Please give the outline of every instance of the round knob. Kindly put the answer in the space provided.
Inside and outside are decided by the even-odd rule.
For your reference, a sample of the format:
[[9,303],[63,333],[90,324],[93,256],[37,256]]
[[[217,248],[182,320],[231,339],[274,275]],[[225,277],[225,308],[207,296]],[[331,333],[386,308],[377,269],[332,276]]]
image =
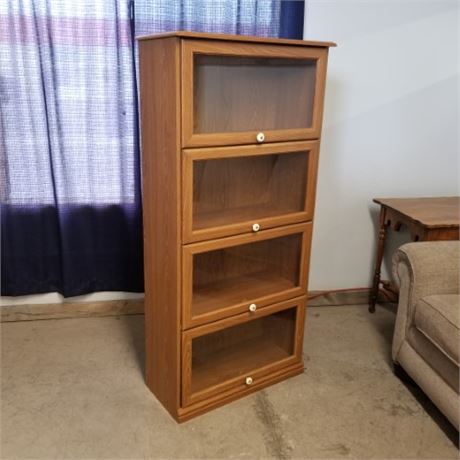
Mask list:
[[252,226],[252,230],[255,232],[258,232],[260,229],[260,225],[258,223],[254,223]]
[[257,305],[254,303],[253,303],[249,305],[249,311],[251,312],[255,312],[257,309]]
[[246,377],[245,382],[247,386],[248,384],[248,386],[253,384],[253,380],[252,377]]
[[264,142],[265,138],[265,136],[263,132],[259,132],[256,137],[257,142],[260,143]]

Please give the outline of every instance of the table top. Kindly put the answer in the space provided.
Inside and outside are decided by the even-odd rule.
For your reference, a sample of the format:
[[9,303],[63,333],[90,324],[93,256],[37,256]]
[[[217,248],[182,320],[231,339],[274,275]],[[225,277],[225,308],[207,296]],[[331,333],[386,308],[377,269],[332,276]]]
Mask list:
[[460,197],[438,197],[416,198],[374,198],[374,202],[383,206],[391,209],[429,228],[448,227],[459,227],[460,223]]

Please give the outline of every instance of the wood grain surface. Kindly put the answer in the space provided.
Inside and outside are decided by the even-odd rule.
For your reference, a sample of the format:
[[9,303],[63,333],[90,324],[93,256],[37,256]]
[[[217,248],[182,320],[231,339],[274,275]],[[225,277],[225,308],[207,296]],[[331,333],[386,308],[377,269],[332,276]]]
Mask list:
[[327,47],[333,47],[337,46],[336,43],[328,41],[315,41],[307,40],[285,39],[244,35],[220,34],[186,31],[175,31],[165,33],[140,36],[136,37],[137,40],[151,40],[168,37],[174,37],[191,38],[207,40],[217,40],[243,42],[275,44],[281,45],[302,46]]
[[181,193],[180,106],[180,40],[176,37],[140,42],[140,83],[142,134],[142,173],[144,241],[145,301],[146,360],[146,377],[147,385],[169,412],[175,417],[180,403],[180,349],[181,267]]

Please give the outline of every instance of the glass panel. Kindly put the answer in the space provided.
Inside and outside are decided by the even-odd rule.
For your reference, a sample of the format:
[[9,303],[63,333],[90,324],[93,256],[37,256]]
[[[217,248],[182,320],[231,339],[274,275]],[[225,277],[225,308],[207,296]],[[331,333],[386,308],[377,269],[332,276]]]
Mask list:
[[195,54],[194,59],[194,133],[210,133],[303,128],[311,128],[316,77],[316,61],[312,59],[299,59],[244,57],[205,55]]
[[226,225],[249,221],[303,211],[305,207],[305,199],[308,164],[308,152],[296,152],[294,153],[194,161],[193,180],[193,222],[192,226],[194,230]]
[[233,378],[246,375],[250,372],[294,355],[296,308],[290,308],[258,319],[196,338],[192,342],[192,394]]
[[257,298],[289,289],[299,285],[300,256],[301,252],[302,234],[294,234],[272,239],[195,254],[193,260],[192,317],[218,310],[230,306],[251,301]]

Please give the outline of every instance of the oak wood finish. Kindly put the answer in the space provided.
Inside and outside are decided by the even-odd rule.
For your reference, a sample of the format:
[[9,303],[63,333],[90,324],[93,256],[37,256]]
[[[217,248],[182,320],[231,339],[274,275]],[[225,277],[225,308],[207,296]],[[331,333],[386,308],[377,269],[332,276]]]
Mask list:
[[313,219],[317,177],[319,145],[317,141],[234,147],[199,149],[184,149],[183,154],[183,201],[183,242],[192,242],[236,234],[250,232],[254,223],[259,224],[261,229],[265,229]]
[[283,367],[276,370],[267,375],[260,378],[255,384],[241,388],[237,386],[210,397],[205,400],[194,403],[180,408],[178,412],[177,421],[183,422],[202,414],[212,409],[216,408],[247,395],[279,382],[286,379],[303,373],[304,369],[303,361],[287,367]]
[[180,352],[181,258],[180,211],[181,207],[180,180],[181,157],[180,144],[180,40],[173,37],[158,41],[143,41],[139,47],[140,59],[140,88],[141,100],[145,102],[141,104],[142,132],[142,169],[144,248],[146,358],[146,377],[147,385],[169,412],[176,418],[180,402]]
[[148,386],[175,419],[182,421],[303,371],[302,348],[309,263],[328,48],[333,43],[178,32],[140,38],[141,111],[145,261],[146,378]]
[[[370,294],[369,311],[374,313],[381,281],[380,273],[387,233],[389,229],[399,231],[403,225],[408,229],[412,240],[417,241],[458,240],[460,235],[459,229],[460,223],[460,197],[431,197],[427,198],[377,198],[373,201],[381,206],[380,213],[379,225],[373,282]],[[397,292],[386,282],[387,287],[393,294]]]
[[336,43],[328,41],[314,41],[290,39],[285,39],[266,37],[249,36],[245,35],[221,34],[206,33],[189,31],[175,31],[163,33],[136,37],[138,41],[160,39],[168,37],[192,38],[202,40],[217,40],[225,42],[240,42],[262,44],[270,44],[294,46],[313,47],[335,47]]
[[[183,329],[188,328],[247,311],[250,304],[256,304],[258,308],[286,299],[305,294],[308,283],[308,262],[310,258],[311,232],[311,223],[303,223],[285,227],[272,229],[256,233],[197,243],[185,246],[183,252]],[[205,258],[194,263],[194,258],[201,256]]]
[[[270,45],[261,46],[250,43],[228,43],[217,41],[187,40],[182,43],[182,70],[183,74],[182,85],[183,108],[182,115],[182,144],[188,147],[248,144],[255,143],[257,134],[262,131],[265,136],[265,142],[273,142],[319,138],[322,122],[323,105],[328,48],[307,48]],[[207,87],[211,93],[205,100],[203,109],[210,112],[205,125],[224,116],[227,120],[220,131],[212,132],[196,132],[196,85],[195,56],[209,56],[259,58],[267,63],[265,72],[267,76],[264,82],[249,79],[246,72],[236,73],[232,71],[233,83],[224,88],[221,82],[226,79],[227,69],[219,69],[213,66],[214,71],[203,86]],[[299,101],[312,99],[312,114],[295,112],[297,118],[311,117],[311,126],[300,128],[296,126],[290,128],[276,129],[272,126],[249,129],[234,129],[239,123],[239,118],[243,116],[241,112],[247,112],[246,124],[253,119],[255,123],[261,122],[263,116],[276,115],[281,110],[281,118],[286,118],[298,105]],[[297,78],[292,82],[287,81],[283,84],[278,78],[271,78],[270,65],[274,59],[296,60],[300,63],[314,63],[314,78],[298,79],[299,72],[292,73]],[[259,85],[262,83],[265,93],[259,93]],[[216,98],[221,98],[220,103],[216,103]],[[231,109],[236,105],[236,110]]]
[[[183,375],[187,377],[183,381],[183,403],[187,405],[236,386],[243,390],[246,386],[245,377],[249,375],[255,382],[275,369],[300,362],[303,337],[305,298],[302,297],[267,307],[254,313],[249,312],[220,321],[192,329],[183,333]],[[281,324],[286,321],[290,324]],[[197,344],[198,339],[202,342]]]

